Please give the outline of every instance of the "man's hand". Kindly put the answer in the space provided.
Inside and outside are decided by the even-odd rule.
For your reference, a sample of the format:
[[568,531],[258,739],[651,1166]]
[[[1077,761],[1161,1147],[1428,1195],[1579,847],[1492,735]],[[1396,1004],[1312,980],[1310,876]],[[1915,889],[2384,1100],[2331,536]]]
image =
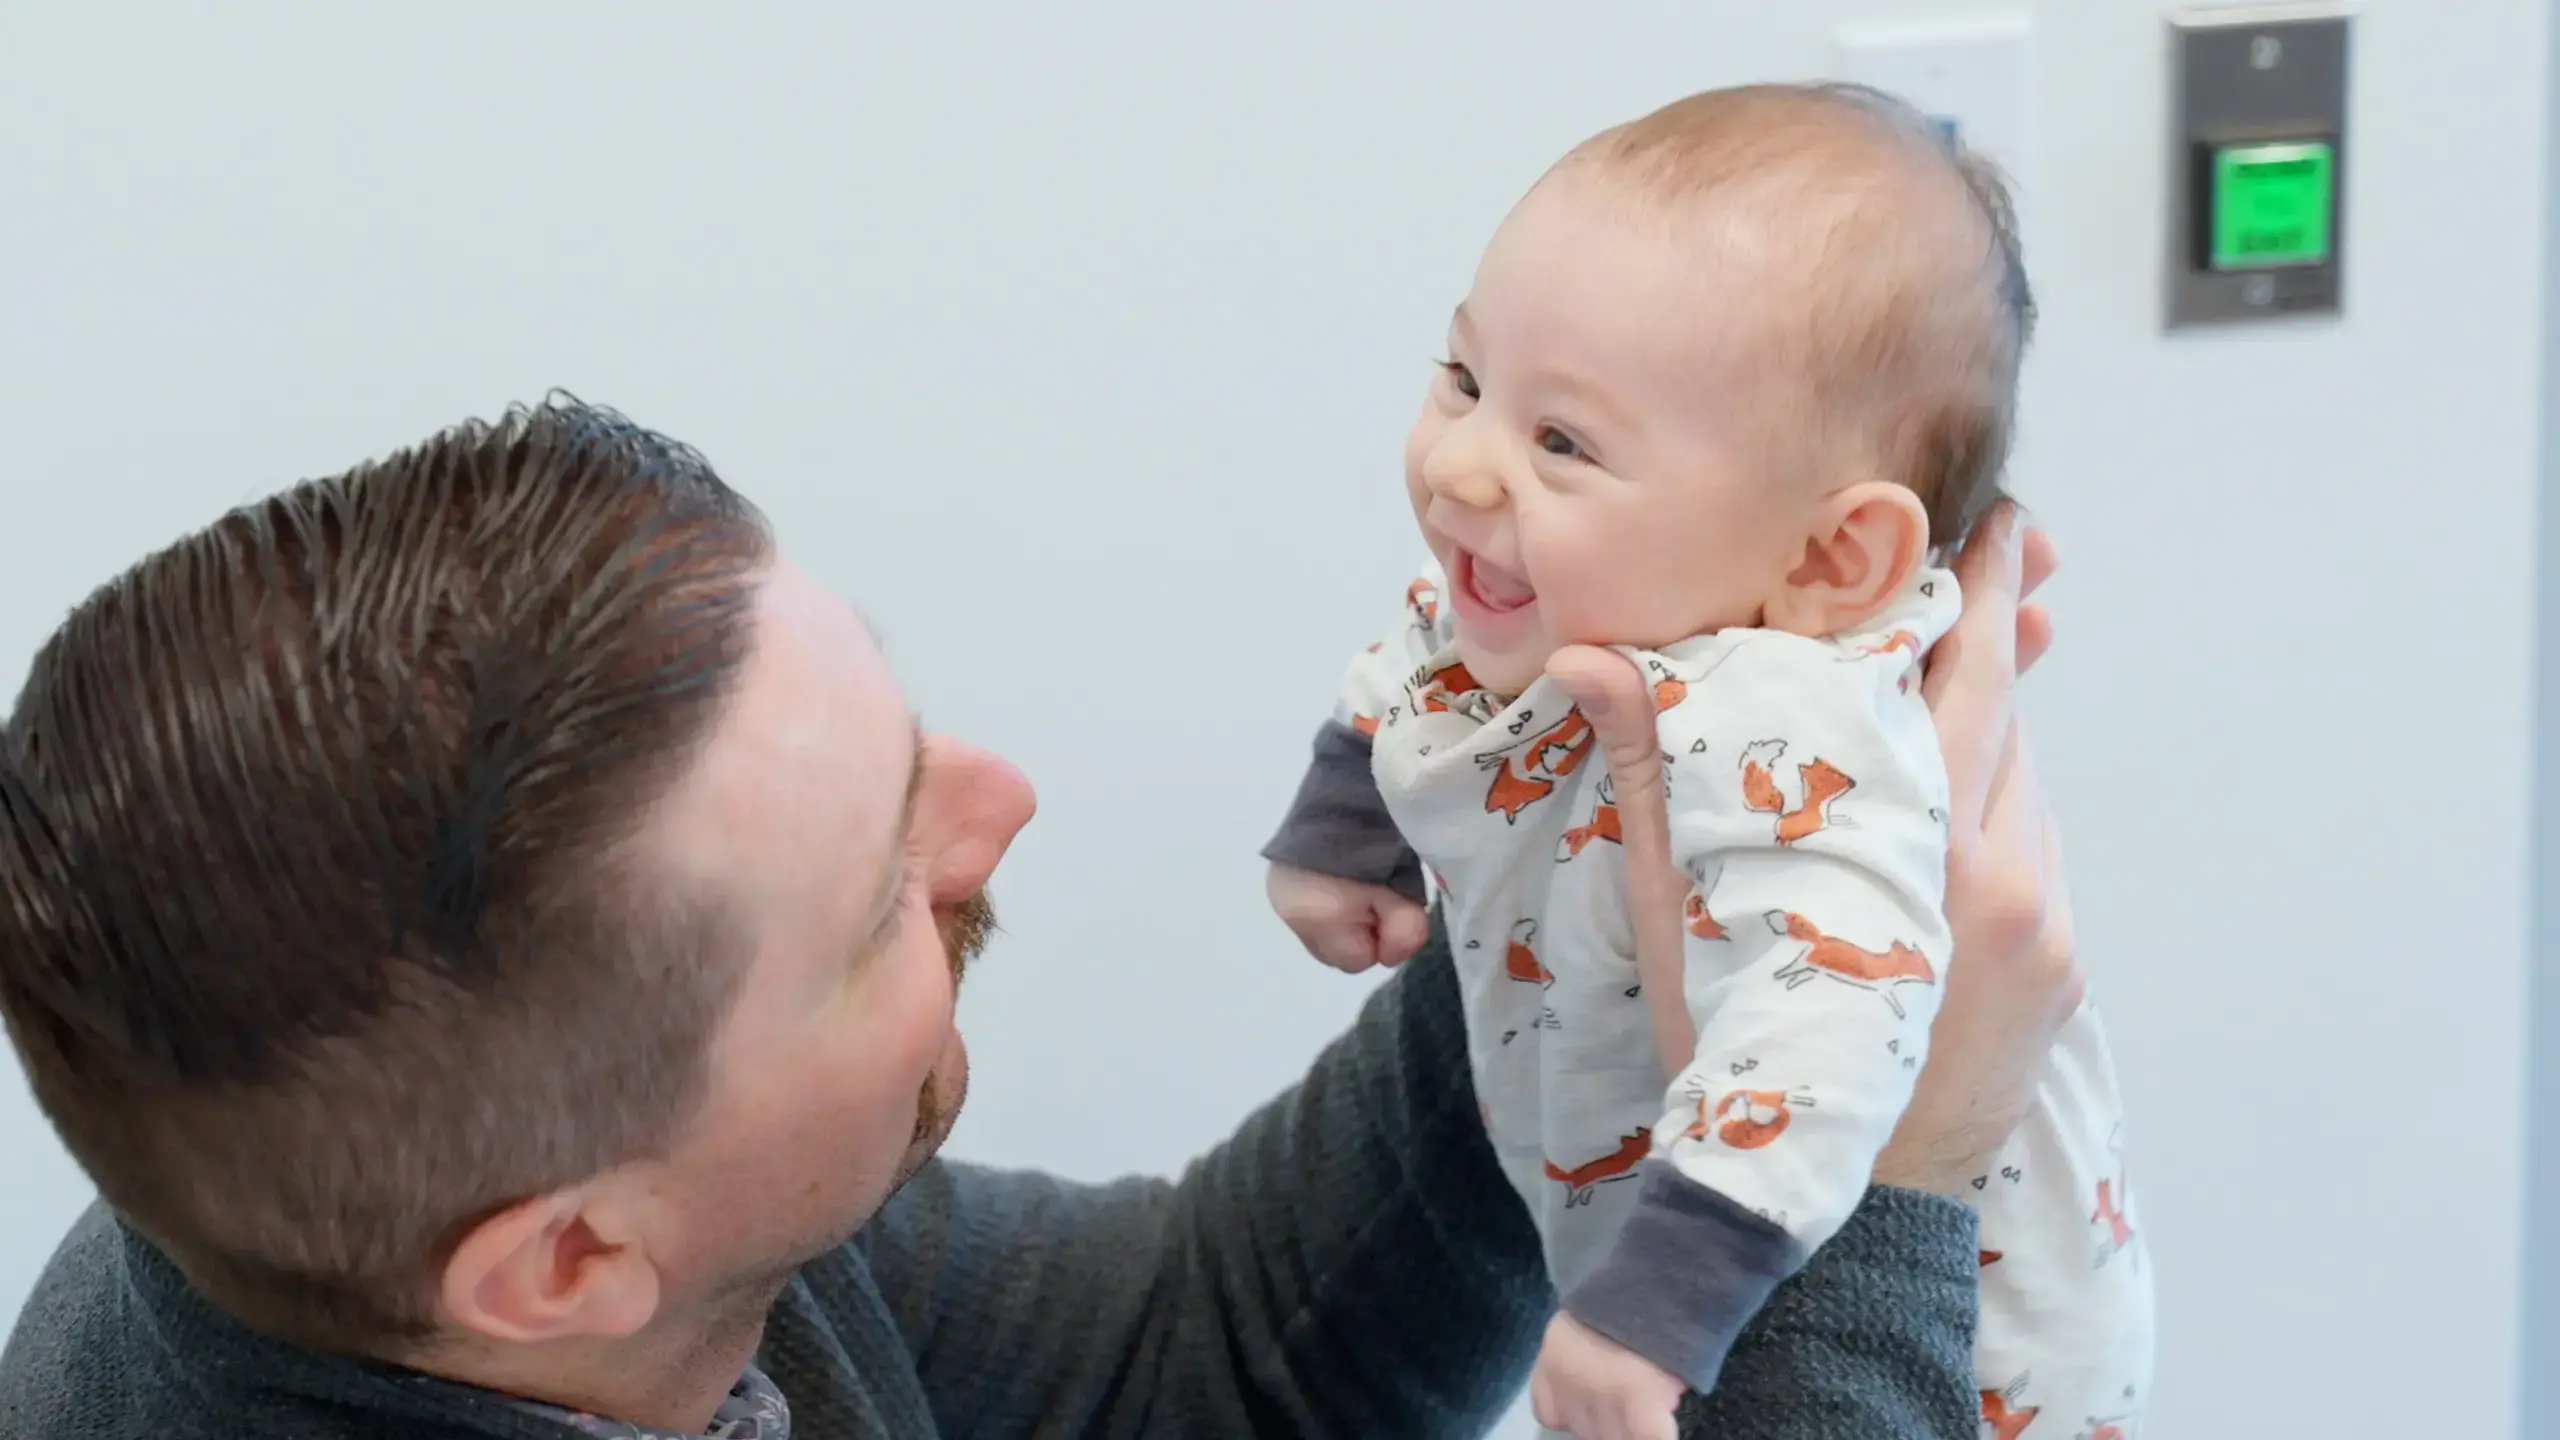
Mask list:
[[[2050,615],[2026,599],[2057,568],[2053,546],[2006,505],[1985,519],[1957,564],[1964,609],[1954,629],[1933,648],[1923,682],[1951,779],[1950,850],[1946,905],[1956,955],[1915,1097],[1874,1167],[1877,1182],[1958,1196],[2015,1127],[2042,1076],[2053,1038],[2082,998],[2058,842],[2012,700],[2016,678],[2045,654],[2054,637]],[[1617,801],[1627,858],[1628,905],[1654,1037],[1667,1076],[1686,1067],[1694,1042],[1680,984],[1687,877],[1670,862],[1663,777],[1652,709],[1642,675],[1621,655],[1595,646],[1560,649],[1547,670],[1576,702],[1598,735]]]
[[1951,804],[1946,909],[1957,952],[1925,1066],[1904,1117],[1875,1164],[1876,1181],[1963,1198],[2016,1126],[2046,1069],[2053,1039],[2083,999],[2058,838],[2013,699],[2015,680],[2050,647],[2053,625],[2041,607],[2023,603],[2057,566],[2051,542],[2006,507],[1986,519],[1956,565],[1965,605],[1955,628],[1932,649],[1923,684],[1948,768]]
[[1684,1381],[1561,1312],[1549,1326],[1531,1382],[1532,1409],[1539,1424],[1588,1440],[1678,1440],[1674,1411],[1688,1388]]
[[1325,875],[1291,866],[1272,864],[1266,888],[1275,911],[1315,957],[1344,973],[1359,973],[1377,965],[1396,966],[1416,952],[1429,937],[1427,909],[1388,887]]

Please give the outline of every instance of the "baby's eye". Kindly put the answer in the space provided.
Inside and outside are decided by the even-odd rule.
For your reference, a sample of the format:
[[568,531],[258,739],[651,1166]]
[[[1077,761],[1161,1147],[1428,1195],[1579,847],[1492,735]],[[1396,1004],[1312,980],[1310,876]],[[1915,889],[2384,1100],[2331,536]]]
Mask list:
[[1571,436],[1553,426],[1541,426],[1537,436],[1537,444],[1547,453],[1561,457],[1583,459],[1589,458],[1579,443]]
[[1469,369],[1463,364],[1449,360],[1437,362],[1458,393],[1469,400],[1481,399],[1480,387]]

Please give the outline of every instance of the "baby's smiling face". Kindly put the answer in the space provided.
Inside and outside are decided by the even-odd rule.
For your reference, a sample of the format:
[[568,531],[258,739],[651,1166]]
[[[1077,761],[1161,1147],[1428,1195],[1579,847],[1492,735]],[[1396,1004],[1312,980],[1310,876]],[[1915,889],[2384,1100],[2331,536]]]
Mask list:
[[1606,177],[1568,166],[1541,182],[1499,229],[1450,328],[1449,351],[1405,445],[1407,487],[1425,539],[1446,573],[1461,657],[1477,680],[1505,696],[1524,690],[1558,648],[1575,642],[1659,647],[1729,626],[1757,624],[1799,560],[1825,499],[1815,437],[1804,432],[1801,377],[1785,373],[1798,350],[1771,328],[1804,299],[1792,267],[1770,254],[1772,235],[1728,226],[1711,247],[1651,207],[1632,202]]

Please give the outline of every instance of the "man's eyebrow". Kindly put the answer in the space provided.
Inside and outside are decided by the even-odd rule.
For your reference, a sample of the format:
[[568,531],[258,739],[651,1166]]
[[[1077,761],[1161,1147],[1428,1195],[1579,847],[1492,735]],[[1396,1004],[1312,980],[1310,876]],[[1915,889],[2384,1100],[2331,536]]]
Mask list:
[[880,873],[880,882],[869,912],[874,917],[858,953],[865,958],[877,952],[894,936],[902,911],[901,901],[907,878],[909,842],[924,774],[924,735],[920,719],[911,719],[912,731],[908,771],[899,817],[890,838],[890,856]]

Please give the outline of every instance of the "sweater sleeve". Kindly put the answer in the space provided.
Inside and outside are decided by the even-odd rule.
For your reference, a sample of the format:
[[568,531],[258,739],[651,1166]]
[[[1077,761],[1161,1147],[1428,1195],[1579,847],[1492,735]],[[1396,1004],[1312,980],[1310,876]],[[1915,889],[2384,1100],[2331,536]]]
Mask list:
[[[1496,1164],[1476,1113],[1447,938],[1437,933],[1296,1086],[1181,1178],[1080,1186],[1037,1174],[937,1163],[916,1178],[854,1243],[910,1346],[941,1433],[974,1436],[1481,1436],[1518,1393],[1554,1305],[1533,1227]],[[1879,1438],[1970,1435],[1971,1363],[1975,1309],[1973,1212],[1937,1197],[1879,1188],[1742,1333],[1704,1413],[1725,1440],[1788,1440],[1844,1432]]]
[[1713,1393],[1689,1395],[1679,1415],[1679,1434],[1691,1440],[1809,1440],[1852,1435],[1874,1440],[1976,1440],[1981,1426],[1971,1356],[1979,1316],[1976,1212],[1961,1203],[1913,1191],[1876,1187],[1799,1274],[1780,1286],[1735,1342]]
[[1480,1436],[1518,1391],[1554,1303],[1532,1225],[1497,1166],[1476,1114],[1453,967],[1444,935],[1435,934],[1295,1086],[1173,1182],[1132,1179],[1096,1187],[957,1164],[935,1164],[902,1191],[857,1243],[912,1348],[940,1430],[953,1436]]

